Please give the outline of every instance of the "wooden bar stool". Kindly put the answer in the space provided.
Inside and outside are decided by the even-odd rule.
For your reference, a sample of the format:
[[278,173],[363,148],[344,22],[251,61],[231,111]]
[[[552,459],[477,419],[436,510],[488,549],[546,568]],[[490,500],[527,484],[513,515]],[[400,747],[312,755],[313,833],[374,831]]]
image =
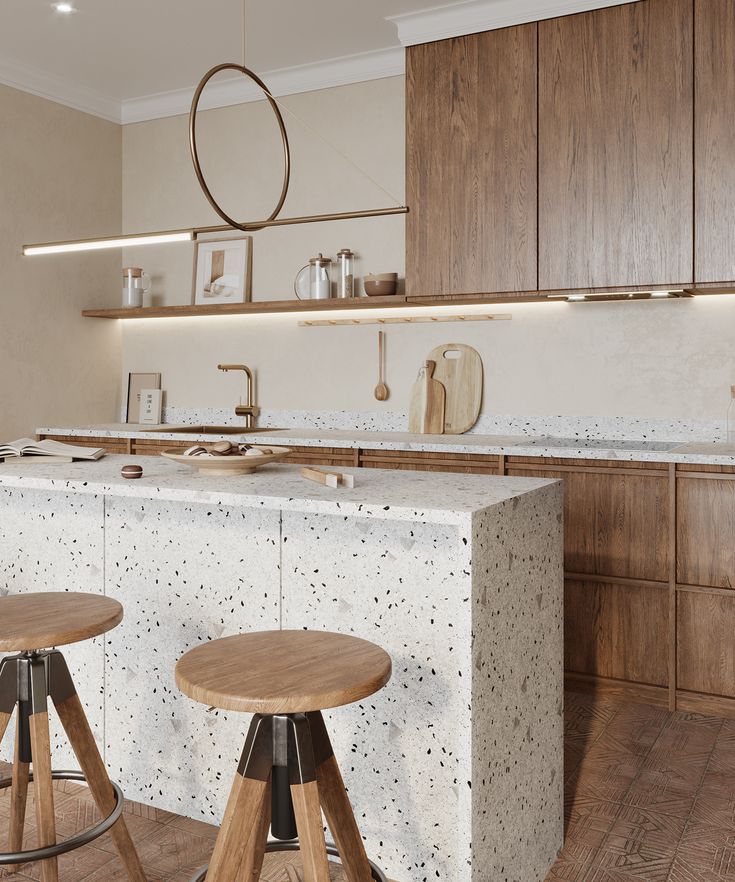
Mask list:
[[[12,778],[0,781],[0,789],[11,786],[11,806],[8,853],[0,853],[0,866],[15,866],[32,861],[41,861],[42,882],[58,882],[57,856],[87,844],[109,830],[131,882],[145,882],[145,876],[122,814],[124,800],[120,788],[110,781],[64,658],[58,650],[42,651],[44,647],[64,645],[95,637],[115,627],[123,619],[123,608],[117,601],[101,596],[79,593],[49,592],[0,598],[0,650],[20,653],[0,659],[0,742],[3,737],[17,704],[16,739]],[[100,823],[58,844],[56,838],[52,779],[86,781],[103,818]],[[52,700],[83,772],[52,771],[47,700],[49,696]],[[34,782],[38,848],[22,851],[28,784]]]
[[[310,631],[267,631],[229,637],[209,642],[186,653],[176,665],[176,684],[187,696],[199,702],[225,710],[254,713],[209,866],[191,877],[193,882],[257,882],[266,851],[301,850],[306,882],[330,882],[328,855],[339,858],[350,882],[386,881],[383,873],[368,859],[320,711],[359,701],[379,690],[391,677],[391,659],[384,650],[365,640],[346,635]],[[323,834],[322,809],[337,846],[327,845]],[[269,828],[276,842],[268,842]]]

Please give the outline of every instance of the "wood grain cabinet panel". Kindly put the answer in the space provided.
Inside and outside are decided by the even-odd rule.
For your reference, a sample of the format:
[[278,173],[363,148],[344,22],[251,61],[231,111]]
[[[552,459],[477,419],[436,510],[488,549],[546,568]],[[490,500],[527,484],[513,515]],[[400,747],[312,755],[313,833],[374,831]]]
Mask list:
[[668,683],[668,592],[666,588],[629,586],[596,582],[583,582],[567,580],[565,588],[565,666],[568,671],[647,684],[663,686]]
[[537,282],[537,28],[536,23],[415,46],[407,48],[407,158],[406,181],[408,204],[406,254],[406,292],[412,296],[536,290]]
[[680,476],[677,481],[677,579],[680,584],[735,589],[735,480],[710,478],[686,478]]
[[539,470],[509,467],[506,473],[513,475],[553,478],[560,478],[564,481],[565,509],[565,568],[567,572],[599,575],[665,582],[669,577],[669,489],[667,476],[638,475],[632,468],[629,474],[606,474],[602,472]]
[[678,646],[677,685],[679,689],[735,697],[735,596],[680,591],[678,595],[677,618],[677,640]]
[[735,0],[695,0],[695,95],[696,105],[695,148],[695,280],[700,283],[735,280],[735,229],[732,222],[735,212],[735,38]]
[[629,4],[539,22],[539,286],[541,290],[616,286],[687,283],[693,279],[693,93],[692,0],[643,0]]

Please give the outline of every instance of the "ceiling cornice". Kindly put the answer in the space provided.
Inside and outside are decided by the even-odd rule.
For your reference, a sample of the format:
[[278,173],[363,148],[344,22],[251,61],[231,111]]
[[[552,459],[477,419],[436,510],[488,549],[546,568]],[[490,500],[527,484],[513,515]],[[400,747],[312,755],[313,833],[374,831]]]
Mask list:
[[[327,60],[322,62],[271,71],[260,74],[269,89],[277,97],[401,75],[405,69],[405,55],[402,47],[388,49]],[[121,102],[121,122],[126,124],[189,113],[194,87],[142,97]],[[242,77],[212,82],[204,91],[200,104],[200,109],[211,109],[262,100],[263,94],[252,82]]]
[[401,45],[407,46],[496,29],[534,21],[563,16],[606,7],[628,4],[639,0],[468,0],[468,2],[449,4],[412,13],[391,16],[386,19],[396,25]]
[[119,124],[121,120],[120,102],[77,83],[61,79],[49,73],[5,56],[0,58],[0,83],[37,96]]

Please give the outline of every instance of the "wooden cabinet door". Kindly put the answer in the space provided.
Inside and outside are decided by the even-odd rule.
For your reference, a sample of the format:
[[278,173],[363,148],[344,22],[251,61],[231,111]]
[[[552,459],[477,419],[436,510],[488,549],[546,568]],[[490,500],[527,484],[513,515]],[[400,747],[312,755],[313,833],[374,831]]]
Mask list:
[[686,585],[735,589],[735,479],[726,479],[685,477],[680,475],[677,481],[677,582]]
[[627,472],[552,470],[548,468],[535,469],[510,463],[507,468],[507,475],[563,479],[564,483],[565,511],[565,569],[568,574],[586,574],[639,580],[665,582],[669,579],[669,543],[670,515],[668,478],[666,472],[654,476],[637,474],[633,467]]
[[411,296],[527,291],[537,288],[537,136],[537,27],[535,23],[407,48],[407,190],[406,291]]
[[679,591],[677,601],[677,687],[684,690],[735,697],[735,594],[731,597],[726,595]]
[[735,128],[735,11],[735,0],[695,0],[695,64],[696,114],[695,137],[695,282],[715,282],[735,279]]
[[567,580],[565,584],[565,670],[572,672],[662,686],[668,684],[668,626],[669,604],[667,587],[647,587]]
[[692,0],[641,0],[635,3],[539,22],[539,286],[541,290],[691,283],[693,275],[693,98]]

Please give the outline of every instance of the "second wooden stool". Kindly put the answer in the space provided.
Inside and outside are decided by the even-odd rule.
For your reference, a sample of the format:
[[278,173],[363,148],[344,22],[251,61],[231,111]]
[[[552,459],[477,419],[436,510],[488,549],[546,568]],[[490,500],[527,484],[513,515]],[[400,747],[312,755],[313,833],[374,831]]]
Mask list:
[[[89,843],[109,830],[130,882],[145,882],[145,876],[122,814],[123,795],[119,787],[110,781],[64,658],[58,650],[42,651],[44,647],[64,645],[95,637],[114,628],[123,619],[123,608],[117,601],[98,595],[68,592],[46,592],[0,597],[0,651],[17,651],[18,655],[6,656],[0,660],[0,742],[17,705],[16,736],[12,778],[0,781],[0,788],[11,786],[10,826],[10,852],[0,853],[0,866],[13,866],[40,860],[42,882],[58,882],[58,856]],[[56,837],[53,779],[86,781],[103,819],[93,827],[58,844]],[[52,700],[83,772],[52,772],[47,697]],[[29,781],[34,782],[38,848],[22,851],[27,796]]]
[[[183,655],[176,667],[176,684],[190,699],[225,710],[254,713],[209,867],[196,874],[190,882],[255,882],[260,876],[265,851],[301,850],[305,882],[330,882],[328,854],[338,857],[350,882],[386,881],[383,872],[369,862],[320,711],[362,700],[382,688],[391,677],[391,659],[385,651],[369,642],[352,636],[312,631],[270,631],[227,637],[200,646]],[[327,846],[324,835],[322,809],[337,846]],[[269,828],[277,841],[268,843]]]

